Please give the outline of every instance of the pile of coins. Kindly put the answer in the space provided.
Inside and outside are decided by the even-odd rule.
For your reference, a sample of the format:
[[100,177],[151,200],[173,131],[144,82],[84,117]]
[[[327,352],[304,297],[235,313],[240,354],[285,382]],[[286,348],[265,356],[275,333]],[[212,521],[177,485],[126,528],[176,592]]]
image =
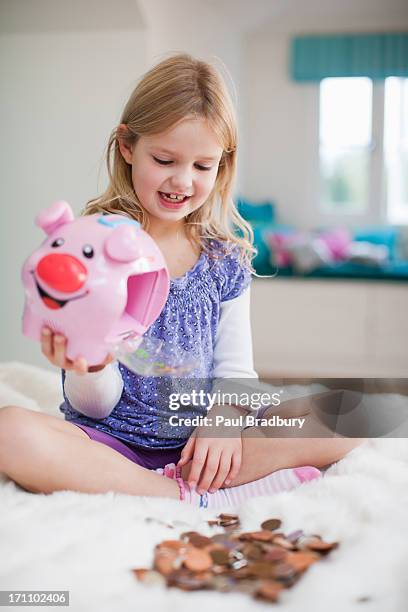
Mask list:
[[207,589],[223,592],[242,592],[267,601],[276,602],[282,590],[293,586],[309,567],[339,545],[335,542],[325,542],[319,535],[306,535],[301,529],[285,536],[280,530],[281,521],[274,518],[264,521],[259,531],[237,533],[236,527],[240,524],[237,515],[219,515],[218,519],[209,523],[223,526],[231,532],[219,534],[208,537],[194,531],[186,532],[181,535],[179,540],[165,540],[156,546],[153,569],[136,569],[132,570],[137,578],[145,584],[160,584],[188,591]]

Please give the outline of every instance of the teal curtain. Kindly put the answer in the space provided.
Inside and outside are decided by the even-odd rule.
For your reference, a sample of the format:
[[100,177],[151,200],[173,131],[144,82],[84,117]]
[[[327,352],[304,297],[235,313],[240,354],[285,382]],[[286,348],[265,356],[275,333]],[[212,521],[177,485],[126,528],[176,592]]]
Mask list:
[[292,40],[291,53],[291,76],[295,81],[306,82],[310,81],[315,82],[327,77],[348,77],[365,76],[374,79],[384,79],[389,76],[408,77],[408,32],[401,33],[315,36],[305,36],[297,37]]

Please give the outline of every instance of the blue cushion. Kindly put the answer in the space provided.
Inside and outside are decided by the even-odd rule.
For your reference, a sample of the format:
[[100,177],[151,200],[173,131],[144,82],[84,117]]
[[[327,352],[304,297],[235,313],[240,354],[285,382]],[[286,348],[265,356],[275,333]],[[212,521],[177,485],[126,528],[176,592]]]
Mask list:
[[275,216],[275,207],[272,202],[254,203],[242,198],[238,198],[237,203],[238,212],[244,219],[251,223],[273,223]]
[[358,241],[370,242],[377,245],[383,245],[387,247],[389,251],[389,255],[391,260],[395,259],[398,229],[394,227],[380,226],[378,227],[370,227],[358,229],[354,233],[353,240]]

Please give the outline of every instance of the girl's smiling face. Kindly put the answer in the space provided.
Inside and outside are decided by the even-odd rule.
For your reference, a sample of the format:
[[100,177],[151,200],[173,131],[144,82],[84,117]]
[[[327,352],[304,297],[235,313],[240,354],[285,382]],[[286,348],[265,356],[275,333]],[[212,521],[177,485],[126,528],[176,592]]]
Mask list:
[[[132,167],[132,181],[135,192],[140,202],[152,220],[171,221],[179,221],[205,203],[214,186],[223,149],[209,125],[204,119],[186,119],[164,133],[147,136],[141,136],[133,147],[125,146],[124,141],[119,140],[120,150],[124,158]],[[169,199],[169,194],[185,197],[181,201],[177,198]]]

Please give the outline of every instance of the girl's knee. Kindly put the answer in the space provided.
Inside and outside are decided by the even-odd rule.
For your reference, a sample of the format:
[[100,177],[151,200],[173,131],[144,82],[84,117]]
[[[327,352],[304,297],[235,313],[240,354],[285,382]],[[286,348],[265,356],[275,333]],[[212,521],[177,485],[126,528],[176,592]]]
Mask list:
[[36,414],[25,408],[19,406],[9,405],[0,408],[0,450],[9,444],[16,446],[19,440],[27,439],[31,437],[36,426],[36,419],[31,416]]
[[17,458],[24,455],[29,450],[35,452],[44,445],[44,435],[45,431],[44,424],[36,416],[37,413],[22,407],[9,405],[0,408],[0,472],[6,471],[10,464],[14,464]]
[[0,435],[6,431],[9,427],[15,426],[21,423],[24,419],[24,417],[28,411],[26,409],[19,406],[11,405],[7,405],[0,408]]
[[20,418],[20,414],[24,409],[18,406],[11,405],[7,405],[0,408],[0,437],[10,425],[11,423],[15,423],[16,419]]

